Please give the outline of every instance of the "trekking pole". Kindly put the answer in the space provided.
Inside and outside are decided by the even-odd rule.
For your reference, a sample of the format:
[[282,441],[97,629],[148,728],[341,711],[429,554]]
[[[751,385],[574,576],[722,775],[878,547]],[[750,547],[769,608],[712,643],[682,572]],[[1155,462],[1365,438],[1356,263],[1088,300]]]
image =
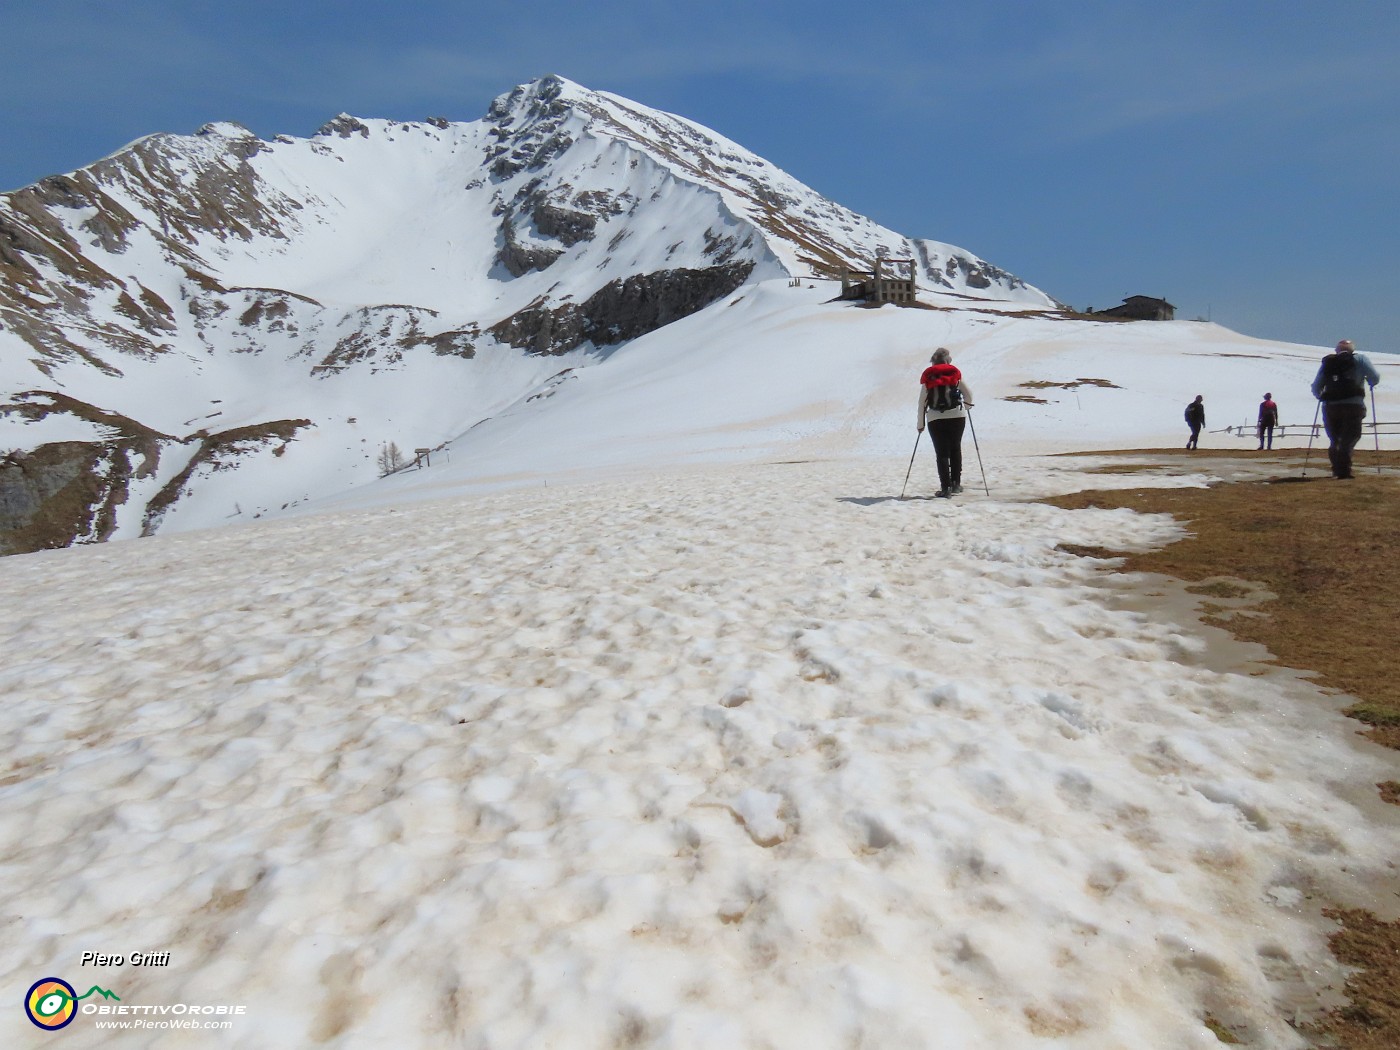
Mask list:
[[975,449],[981,474],[984,484],[984,490],[989,497],[990,493],[980,455],[980,448],[977,441],[975,430],[972,419],[972,414],[969,406],[967,410],[967,417],[970,430],[972,434]]
[[1320,414],[1321,402],[1319,400],[1315,414],[1315,418],[1311,428],[1308,446],[1302,474],[1305,479],[1312,446],[1317,430],[1317,421]]
[[916,431],[916,439],[913,451],[911,454],[908,471],[906,473],[906,479],[901,491],[900,499],[904,498],[909,478],[912,472],[912,468],[919,444],[922,437],[923,430]]
[[1381,461],[1379,443],[1379,425],[1374,396],[1374,387],[1373,384],[1370,388],[1373,434],[1375,443],[1376,457],[1376,469],[1378,474],[1381,473]]

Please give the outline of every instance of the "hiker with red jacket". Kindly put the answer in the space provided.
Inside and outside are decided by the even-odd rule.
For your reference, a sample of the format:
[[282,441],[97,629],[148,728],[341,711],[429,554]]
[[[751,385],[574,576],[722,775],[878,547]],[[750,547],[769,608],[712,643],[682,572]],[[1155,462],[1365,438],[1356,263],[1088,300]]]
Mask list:
[[942,499],[962,492],[961,479],[962,466],[961,443],[967,419],[966,408],[972,407],[970,390],[962,379],[960,370],[952,364],[950,351],[940,346],[931,357],[931,363],[921,376],[918,406],[918,431],[922,432],[927,424],[934,448],[941,489],[935,494]]
[[1273,432],[1278,422],[1278,407],[1272,399],[1271,393],[1266,392],[1259,408],[1258,423],[1259,450],[1265,450],[1267,440],[1267,449],[1272,450],[1272,442]]
[[1333,476],[1339,479],[1352,479],[1352,451],[1361,438],[1366,410],[1366,384],[1373,388],[1380,380],[1378,372],[1364,355],[1356,354],[1351,340],[1343,339],[1337,344],[1335,352],[1324,359],[1312,384],[1312,394],[1321,401],[1324,427],[1330,441],[1329,454]]

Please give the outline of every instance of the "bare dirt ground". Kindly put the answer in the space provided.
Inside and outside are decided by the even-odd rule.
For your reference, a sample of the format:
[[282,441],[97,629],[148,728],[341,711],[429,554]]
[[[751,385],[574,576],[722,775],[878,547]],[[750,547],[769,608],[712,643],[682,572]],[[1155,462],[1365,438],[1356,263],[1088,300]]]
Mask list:
[[[1183,580],[1208,604],[1207,622],[1267,648],[1281,665],[1311,672],[1318,684],[1351,698],[1345,712],[1365,726],[1361,731],[1377,743],[1400,751],[1400,649],[1393,636],[1400,609],[1400,451],[1357,449],[1354,480],[1332,479],[1324,447],[1259,452],[1252,450],[1136,450],[1086,454],[1120,461],[1100,469],[1103,473],[1156,475],[1206,471],[1225,480],[1205,489],[1157,488],[1079,492],[1046,501],[1067,509],[1098,507],[1169,513],[1188,524],[1190,537],[1160,550],[1138,554],[1084,548],[1075,552],[1118,559],[1118,571],[1159,573]],[[1393,1050],[1400,1045],[1400,922],[1386,922],[1366,910],[1337,908],[1325,913],[1340,926],[1330,941],[1337,959],[1357,969],[1346,986],[1350,1002],[1308,1032],[1321,1045],[1360,1050]],[[1396,777],[1375,785],[1381,801],[1400,806],[1400,760]]]

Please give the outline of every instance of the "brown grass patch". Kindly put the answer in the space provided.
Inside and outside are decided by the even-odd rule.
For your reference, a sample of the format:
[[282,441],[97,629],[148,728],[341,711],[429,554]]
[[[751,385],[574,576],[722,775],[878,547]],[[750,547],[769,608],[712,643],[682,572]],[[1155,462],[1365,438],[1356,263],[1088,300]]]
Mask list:
[[1232,599],[1248,597],[1253,592],[1250,588],[1226,581],[1211,581],[1213,582],[1193,585],[1186,589],[1192,593],[1212,597]]
[[1019,384],[1020,387],[1030,389],[1055,389],[1074,390],[1082,386],[1089,386],[1112,389],[1121,389],[1118,385],[1108,380],[1097,378],[1088,378],[1080,377],[1073,381],[1065,382],[1041,381],[1029,381]]
[[[1142,512],[1167,512],[1190,523],[1191,536],[1156,552],[1142,553],[1106,552],[1101,548],[1060,548],[1093,557],[1120,557],[1123,570],[1160,573],[1199,583],[1191,590],[1225,599],[1246,598],[1253,591],[1226,578],[1258,584],[1277,597],[1259,603],[1252,616],[1233,616],[1225,625],[1235,636],[1265,645],[1284,664],[1318,673],[1320,683],[1358,698],[1346,712],[1370,726],[1366,735],[1382,745],[1400,749],[1400,647],[1393,645],[1392,626],[1400,617],[1400,574],[1394,561],[1400,549],[1400,485],[1395,477],[1374,474],[1375,453],[1358,457],[1358,476],[1351,482],[1327,478],[1325,448],[1317,472],[1304,484],[1280,484],[1281,479],[1243,481],[1204,489],[1146,489],[1073,493],[1045,501],[1067,509],[1127,507]],[[1329,1044],[1356,1050],[1393,1050],[1400,1045],[1400,923],[1388,923],[1363,910],[1333,910],[1325,913],[1342,925],[1329,941],[1337,960],[1356,969],[1346,983],[1349,1005],[1332,1011],[1308,1030]],[[1383,801],[1400,805],[1400,782],[1386,781],[1376,786]],[[1223,1043],[1235,1037],[1217,1022],[1208,1026]],[[1388,452],[1381,459],[1394,465],[1400,453]]]
[[1361,472],[1353,482],[1319,478],[1297,485],[1263,481],[1218,485],[1208,489],[1145,489],[1079,492],[1045,501],[1067,509],[1127,507],[1142,512],[1167,512],[1188,522],[1193,536],[1162,550],[1125,556],[1124,570],[1161,573],[1197,583],[1221,576],[1259,582],[1278,598],[1261,606],[1261,616],[1231,620],[1231,630],[1243,639],[1264,644],[1286,665],[1318,672],[1320,683],[1358,698],[1347,713],[1371,726],[1368,736],[1387,746],[1400,748],[1400,652],[1388,628],[1400,618],[1400,577],[1395,560],[1400,548],[1400,487],[1394,478]]
[[1103,547],[1071,544],[1058,544],[1057,549],[1079,557],[1088,557],[1102,559],[1120,559],[1124,557],[1123,553]]
[[[1221,441],[1220,447],[1202,445],[1198,450],[1188,450],[1183,447],[1115,450],[1087,450],[1051,454],[1057,457],[1131,458],[1147,461],[1141,466],[1159,469],[1177,464],[1163,461],[1188,460],[1208,469],[1221,462],[1302,472],[1304,464],[1311,479],[1329,475],[1325,436],[1315,440],[1309,453],[1306,432],[1297,436],[1299,446],[1260,451],[1251,443],[1252,432],[1243,439],[1219,433],[1203,433],[1201,438]],[[1369,443],[1372,439],[1368,433],[1356,450],[1354,466],[1358,474],[1374,475],[1378,464],[1387,469],[1400,467],[1400,449],[1381,449],[1379,455]],[[1276,478],[1281,481],[1295,480],[1291,478]]]
[[1138,464],[1134,465],[1109,465],[1086,469],[1083,473],[1103,475],[1155,474],[1161,474],[1165,472],[1160,465],[1152,464]]
[[1242,1042],[1226,1026],[1208,1014],[1204,1020],[1204,1024],[1216,1037],[1219,1042],[1228,1045],[1238,1045]]
[[1332,1038],[1348,1050],[1393,1050],[1400,1045],[1400,981],[1396,979],[1400,964],[1400,922],[1385,923],[1364,910],[1334,909],[1324,913],[1341,924],[1341,929],[1329,938],[1330,946],[1338,961],[1358,969],[1347,979],[1346,990],[1352,1004],[1331,1012],[1325,1020],[1309,1027]]
[[1014,402],[1038,404],[1046,404],[1050,403],[1046,399],[1035,397],[1031,395],[1011,395],[1000,398],[1000,400]]

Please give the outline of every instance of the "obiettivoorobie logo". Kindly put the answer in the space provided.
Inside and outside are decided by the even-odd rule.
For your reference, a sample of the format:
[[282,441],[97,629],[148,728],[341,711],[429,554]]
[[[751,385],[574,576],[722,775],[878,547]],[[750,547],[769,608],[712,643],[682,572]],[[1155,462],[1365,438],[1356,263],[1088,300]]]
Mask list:
[[105,999],[121,1000],[114,992],[94,985],[85,993],[78,995],[72,985],[60,978],[46,977],[34,983],[26,994],[24,1002],[26,1014],[32,1023],[45,1030],[58,1030],[71,1023],[77,1012],[77,1002],[94,994],[99,994]]

